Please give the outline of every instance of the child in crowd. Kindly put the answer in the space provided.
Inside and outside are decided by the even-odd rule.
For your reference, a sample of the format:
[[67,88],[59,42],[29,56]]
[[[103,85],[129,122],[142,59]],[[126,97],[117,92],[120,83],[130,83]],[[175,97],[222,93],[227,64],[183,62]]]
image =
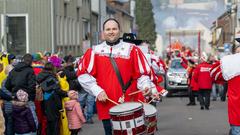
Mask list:
[[69,128],[71,132],[71,135],[77,135],[80,130],[82,126],[82,123],[85,123],[86,121],[82,112],[80,104],[78,101],[78,93],[76,91],[72,90],[70,92],[69,90],[69,95],[70,101],[65,102],[65,107],[67,115]]
[[28,95],[24,90],[20,89],[21,90],[18,90],[16,94],[17,100],[15,101],[13,101],[13,110],[12,114],[13,120],[13,124],[15,135],[32,135],[35,131],[36,133],[36,127],[32,113],[30,109],[27,105],[28,99]]

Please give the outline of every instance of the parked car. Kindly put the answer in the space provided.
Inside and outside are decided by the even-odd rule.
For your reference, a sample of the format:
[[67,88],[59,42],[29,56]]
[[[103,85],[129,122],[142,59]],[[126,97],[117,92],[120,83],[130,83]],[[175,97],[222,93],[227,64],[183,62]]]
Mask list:
[[169,64],[168,69],[166,75],[166,88],[169,92],[169,96],[170,95],[177,92],[187,92],[188,86],[187,82],[188,78],[188,75],[186,70],[181,64],[181,59],[179,58],[173,58]]

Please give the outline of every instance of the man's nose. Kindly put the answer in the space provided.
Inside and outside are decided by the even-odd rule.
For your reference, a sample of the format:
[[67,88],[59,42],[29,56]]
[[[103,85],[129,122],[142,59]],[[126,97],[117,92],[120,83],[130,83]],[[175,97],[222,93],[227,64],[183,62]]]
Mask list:
[[113,30],[111,28],[110,33],[113,33]]

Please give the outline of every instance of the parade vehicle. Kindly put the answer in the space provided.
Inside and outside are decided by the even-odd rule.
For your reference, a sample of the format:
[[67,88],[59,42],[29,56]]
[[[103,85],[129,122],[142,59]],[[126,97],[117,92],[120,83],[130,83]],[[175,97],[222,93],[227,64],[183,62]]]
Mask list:
[[183,92],[187,92],[188,86],[187,82],[188,78],[188,75],[186,70],[181,64],[181,59],[179,58],[173,58],[169,64],[168,70],[166,74],[166,88],[169,92],[168,96],[172,95],[174,93]]

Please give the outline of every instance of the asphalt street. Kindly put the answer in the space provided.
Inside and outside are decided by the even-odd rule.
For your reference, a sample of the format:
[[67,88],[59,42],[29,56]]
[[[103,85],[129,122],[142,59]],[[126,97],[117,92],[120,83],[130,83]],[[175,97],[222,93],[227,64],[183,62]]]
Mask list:
[[[185,97],[172,97],[170,98],[164,98],[162,102],[158,103],[157,107],[158,111],[158,131],[154,135],[228,135],[229,129],[227,114],[227,102],[215,101],[211,101],[210,110],[201,110],[198,102],[196,106],[186,106],[189,100]],[[104,135],[104,133],[101,121],[98,120],[96,114],[94,117],[94,124],[84,124],[80,133],[82,135]]]

